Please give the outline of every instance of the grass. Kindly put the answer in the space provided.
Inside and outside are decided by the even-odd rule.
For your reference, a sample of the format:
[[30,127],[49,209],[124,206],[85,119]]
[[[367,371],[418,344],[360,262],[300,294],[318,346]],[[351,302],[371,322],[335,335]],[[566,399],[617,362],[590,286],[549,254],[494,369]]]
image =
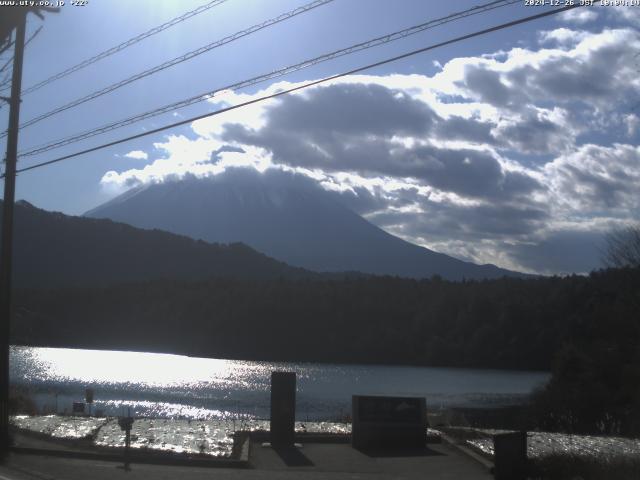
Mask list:
[[[640,480],[640,457],[620,454],[612,454],[595,456],[591,455],[562,452],[557,452],[537,457],[529,458],[529,479],[534,480]],[[446,433],[457,442],[463,444],[468,440],[491,437],[486,434],[473,429],[457,428],[445,428],[439,428]],[[492,461],[493,456],[487,456],[485,452],[475,450]]]
[[626,456],[617,456],[612,458],[592,457],[558,453],[530,460],[530,478],[537,480],[640,480],[640,459]]

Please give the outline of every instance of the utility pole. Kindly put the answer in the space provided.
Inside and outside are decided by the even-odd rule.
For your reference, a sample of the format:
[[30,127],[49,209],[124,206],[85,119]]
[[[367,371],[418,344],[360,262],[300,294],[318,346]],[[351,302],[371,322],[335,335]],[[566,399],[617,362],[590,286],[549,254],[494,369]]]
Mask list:
[[0,453],[3,457],[7,454],[9,446],[9,356],[11,308],[11,296],[13,225],[14,202],[19,123],[20,98],[27,10],[21,9],[16,26],[11,92],[5,170],[4,196],[0,258]]

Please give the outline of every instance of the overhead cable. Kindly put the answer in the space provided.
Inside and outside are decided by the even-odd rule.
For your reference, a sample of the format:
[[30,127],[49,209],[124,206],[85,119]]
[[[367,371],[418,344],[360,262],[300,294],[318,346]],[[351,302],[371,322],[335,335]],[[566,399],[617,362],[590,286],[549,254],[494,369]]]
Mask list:
[[204,12],[227,1],[228,0],[214,0],[206,4],[202,5],[195,9],[187,12],[147,31],[87,59],[71,67],[37,83],[25,89],[21,93],[22,96],[26,95],[60,79],[65,77],[103,59],[127,48],[151,36],[161,32],[194,16]]
[[212,98],[221,92],[234,91],[281,77],[321,63],[398,40],[441,25],[516,3],[520,3],[520,0],[500,0],[477,6],[417,25],[344,48],[324,54],[320,56],[248,79],[224,86],[175,102],[77,134],[60,139],[20,152],[19,157],[32,156],[120,128]]
[[364,71],[435,49],[469,39],[553,15],[583,6],[578,4],[557,8],[498,25],[441,42],[386,59],[321,79],[309,82],[271,94],[260,97],[215,111],[193,117],[141,133],[116,140],[87,149],[22,168],[17,170],[17,173],[24,172],[57,163],[89,153],[167,130],[190,123],[194,121],[214,116],[260,102],[289,94],[300,90]]
[[[273,18],[266,21],[230,35],[192,51],[115,83],[35,117],[27,121],[20,125],[21,129],[28,127],[50,117],[112,92],[127,85],[171,67],[194,58],[202,54],[256,32],[331,2],[335,0],[315,0],[307,4]],[[6,131],[4,134],[0,136],[6,136]]]

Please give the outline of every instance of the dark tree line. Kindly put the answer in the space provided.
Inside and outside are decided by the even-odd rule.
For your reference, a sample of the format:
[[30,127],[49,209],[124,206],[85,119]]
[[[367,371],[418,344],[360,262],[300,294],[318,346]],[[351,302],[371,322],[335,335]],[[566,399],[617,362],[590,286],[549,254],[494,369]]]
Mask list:
[[541,428],[579,433],[594,433],[617,434],[636,436],[640,435],[640,268],[625,268],[597,274],[598,279],[603,285],[594,297],[586,298],[583,308],[567,319],[567,333],[559,349],[555,352],[552,367],[552,378],[546,386],[535,394],[534,399],[538,423]]
[[421,281],[386,277],[364,277],[335,280],[281,280],[272,281],[220,279],[198,282],[159,281],[102,287],[18,291],[13,333],[15,342],[39,345],[81,346],[162,350],[220,357],[333,361],[534,369],[550,369],[555,354],[565,344],[584,344],[595,338],[627,343],[635,337],[639,275],[637,270],[609,270],[582,276],[482,281],[450,282],[436,278]]

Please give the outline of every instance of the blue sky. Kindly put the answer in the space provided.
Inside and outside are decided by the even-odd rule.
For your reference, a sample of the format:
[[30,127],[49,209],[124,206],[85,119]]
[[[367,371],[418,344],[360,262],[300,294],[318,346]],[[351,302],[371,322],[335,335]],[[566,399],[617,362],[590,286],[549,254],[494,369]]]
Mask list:
[[[16,196],[46,209],[78,215],[141,183],[162,181],[189,173],[214,176],[230,166],[293,171],[313,178],[348,206],[386,230],[415,243],[464,259],[532,272],[549,273],[585,272],[600,266],[598,249],[604,232],[638,220],[640,169],[640,74],[640,7],[596,7],[579,9],[422,54],[297,94],[198,122],[19,175]],[[480,2],[338,0],[204,54],[20,131],[20,150],[54,140],[482,3]],[[21,121],[26,120],[201,46],[303,5],[301,1],[229,0],[222,4],[23,98]],[[206,2],[202,1],[90,1],[83,7],[63,6],[60,14],[29,18],[28,32],[44,27],[26,49],[23,79],[24,88]],[[545,9],[525,6],[523,2],[426,31],[403,40],[311,67],[278,80],[235,92],[22,161],[18,166],[26,166],[311,80],[317,79]],[[0,121],[6,126],[8,108],[0,109]]]

